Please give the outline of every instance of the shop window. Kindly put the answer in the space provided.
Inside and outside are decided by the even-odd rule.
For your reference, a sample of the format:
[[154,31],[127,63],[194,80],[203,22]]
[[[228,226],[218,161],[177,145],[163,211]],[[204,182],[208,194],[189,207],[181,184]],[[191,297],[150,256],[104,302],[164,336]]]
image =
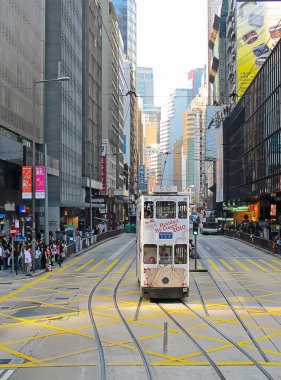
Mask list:
[[144,252],[143,256],[144,264],[156,264],[157,260],[157,245],[151,244],[145,244],[143,253]]

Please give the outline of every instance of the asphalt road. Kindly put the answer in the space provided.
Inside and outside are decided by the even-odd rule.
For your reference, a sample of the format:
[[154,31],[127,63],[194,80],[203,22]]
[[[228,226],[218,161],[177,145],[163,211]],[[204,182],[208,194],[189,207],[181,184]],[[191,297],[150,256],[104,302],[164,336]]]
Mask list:
[[[190,294],[184,304],[178,301],[166,300],[159,303],[155,300],[145,300],[139,305],[139,289],[135,274],[135,235],[125,234],[93,249],[65,263],[62,268],[40,276],[2,283],[0,289],[0,380],[7,380],[105,379],[191,379],[281,379],[281,313],[280,286],[281,260],[238,241],[221,236],[198,236],[197,244],[199,253],[198,268],[207,268],[208,272],[192,272],[190,276]],[[100,339],[105,360],[105,377],[101,377],[101,354],[98,339]],[[91,309],[96,331],[89,313]],[[148,370],[143,362],[147,359]]]

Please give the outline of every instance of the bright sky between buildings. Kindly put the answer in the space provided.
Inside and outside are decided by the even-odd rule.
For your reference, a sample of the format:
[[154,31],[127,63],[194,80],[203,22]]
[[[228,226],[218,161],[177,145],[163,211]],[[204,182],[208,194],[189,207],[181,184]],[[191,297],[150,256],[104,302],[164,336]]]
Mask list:
[[155,101],[156,105],[163,105],[170,94],[175,88],[182,88],[187,86],[187,72],[192,69],[199,67],[203,67],[207,60],[207,0],[137,0],[137,66],[152,67],[154,71],[154,81]]

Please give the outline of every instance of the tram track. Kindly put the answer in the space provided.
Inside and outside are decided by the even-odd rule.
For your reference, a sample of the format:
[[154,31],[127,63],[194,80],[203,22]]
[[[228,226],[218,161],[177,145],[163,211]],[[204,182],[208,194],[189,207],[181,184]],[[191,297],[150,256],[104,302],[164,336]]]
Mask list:
[[[98,378],[101,380],[106,380],[107,376],[106,371],[106,364],[104,348],[102,342],[98,327],[93,314],[92,305],[93,298],[95,293],[103,282],[115,269],[121,262],[117,262],[104,276],[102,276],[92,289],[89,295],[88,300],[88,310],[91,321],[96,339],[99,356],[100,377]],[[134,344],[137,349],[143,363],[146,373],[148,380],[153,380],[153,376],[151,368],[145,353],[133,332],[122,313],[117,301],[118,290],[122,282],[134,263],[136,259],[134,257],[128,267],[121,276],[117,282],[114,288],[113,293],[113,301],[115,309],[119,316],[126,330],[130,336]],[[120,257],[120,261],[124,259],[130,253],[131,245],[130,245],[128,250]]]

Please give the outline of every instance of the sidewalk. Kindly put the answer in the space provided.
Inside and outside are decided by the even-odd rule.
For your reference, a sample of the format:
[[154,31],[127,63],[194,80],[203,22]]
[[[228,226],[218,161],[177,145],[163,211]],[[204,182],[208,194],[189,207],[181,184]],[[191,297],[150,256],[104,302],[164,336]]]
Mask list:
[[[27,276],[23,273],[22,269],[18,269],[18,275],[12,272],[10,266],[7,270],[3,270],[3,267],[1,267],[0,276],[0,284],[5,284],[11,282],[11,280],[15,280],[30,279],[33,277],[37,277],[45,273],[47,273],[45,269],[41,269],[37,270],[34,272],[31,270],[32,277],[28,276]],[[107,239],[103,240],[100,241],[90,246],[88,246],[74,253],[69,254],[69,256],[65,258],[64,263],[69,261],[78,256],[98,246],[104,242],[105,241],[113,239],[115,236],[111,237],[107,237]],[[59,266],[57,262],[55,262],[52,268],[54,269],[59,268]],[[63,263],[62,266],[63,268]]]

